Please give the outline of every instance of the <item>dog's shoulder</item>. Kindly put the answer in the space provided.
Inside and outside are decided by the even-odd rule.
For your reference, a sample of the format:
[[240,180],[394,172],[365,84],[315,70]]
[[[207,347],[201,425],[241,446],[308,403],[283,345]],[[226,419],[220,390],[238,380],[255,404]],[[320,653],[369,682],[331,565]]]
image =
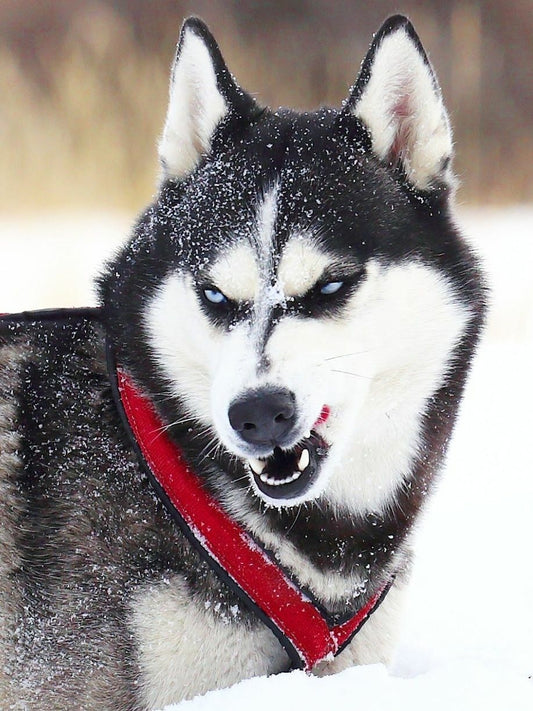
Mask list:
[[97,309],[61,309],[5,315],[0,318],[0,433],[6,446],[9,439],[17,442],[16,450],[20,465],[19,483],[28,485],[27,478],[38,480],[43,487],[53,477],[55,486],[64,480],[57,473],[66,469],[88,473],[89,468],[76,466],[69,454],[75,442],[86,441],[87,445],[77,449],[99,451],[102,442],[114,437],[119,442],[121,435],[120,421],[114,408],[106,365],[105,332]]
[[[0,484],[8,475],[14,494],[21,500],[24,511],[33,513],[24,524],[25,535],[19,542],[30,567],[36,539],[42,544],[36,555],[42,555],[44,546],[50,559],[57,560],[63,580],[87,576],[86,558],[105,566],[104,561],[122,571],[122,585],[139,563],[146,570],[151,567],[137,553],[151,546],[158,548],[156,531],[164,531],[170,547],[182,542],[148,484],[116,406],[106,356],[106,332],[97,309],[70,309],[23,313],[0,318],[0,452],[3,443],[12,442],[13,466],[0,468]],[[165,555],[153,554],[155,568],[159,569],[171,555],[165,548]],[[69,551],[77,550],[83,563],[78,570]],[[127,532],[121,538],[121,546],[113,545],[117,530]],[[50,520],[65,524],[52,532],[48,524]]]
[[52,388],[59,399],[62,392],[72,392],[75,381],[94,382],[94,376],[105,377],[105,337],[98,309],[58,309],[54,310],[30,311],[0,316],[0,392],[3,399],[16,401],[20,405],[37,394],[43,395]]
[[32,364],[35,368],[47,371],[52,367],[58,367],[62,361],[66,364],[75,360],[82,352],[93,353],[100,349],[103,353],[101,345],[104,341],[104,334],[98,309],[63,309],[28,311],[0,316],[0,368],[4,374]]
[[49,346],[53,344],[55,350],[58,346],[62,346],[61,350],[67,349],[71,346],[79,345],[81,341],[94,341],[103,338],[103,328],[100,322],[100,311],[96,308],[60,308],[5,314],[0,314],[0,347],[5,357],[7,357],[6,349],[10,350],[14,348],[20,353],[24,352],[28,356],[51,352]]

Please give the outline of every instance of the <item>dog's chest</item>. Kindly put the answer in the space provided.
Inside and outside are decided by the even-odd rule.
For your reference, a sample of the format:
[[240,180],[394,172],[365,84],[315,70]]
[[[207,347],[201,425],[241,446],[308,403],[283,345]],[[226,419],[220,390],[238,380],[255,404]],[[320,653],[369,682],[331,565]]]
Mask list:
[[249,677],[280,672],[290,667],[288,657],[271,631],[265,626],[253,626],[231,614],[222,613],[208,604],[192,600],[183,579],[177,576],[171,580],[139,590],[132,599],[130,623],[137,643],[141,673],[141,695],[148,708],[161,708],[166,704],[207,692],[211,689],[225,687]]

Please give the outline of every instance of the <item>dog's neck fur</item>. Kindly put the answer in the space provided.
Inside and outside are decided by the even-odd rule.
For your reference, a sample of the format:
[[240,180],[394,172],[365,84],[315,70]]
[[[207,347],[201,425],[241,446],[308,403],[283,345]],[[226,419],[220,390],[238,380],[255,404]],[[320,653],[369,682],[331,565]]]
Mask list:
[[[169,434],[183,452],[187,460],[203,479],[205,486],[228,514],[275,555],[276,559],[296,578],[301,586],[309,589],[320,602],[334,614],[358,605],[361,593],[370,595],[378,589],[393,571],[408,567],[410,527],[423,500],[425,492],[416,490],[418,485],[414,485],[407,491],[400,490],[394,503],[386,513],[369,512],[363,515],[333,506],[324,498],[301,506],[286,508],[272,508],[256,497],[250,495],[248,477],[244,464],[223,451],[211,456],[207,465],[205,452],[209,445],[209,437],[196,434],[203,429],[201,423],[176,425],[169,429]],[[191,429],[196,435],[191,438]]]
[[318,664],[340,653],[385,598],[396,576],[396,571],[375,590],[365,581],[352,590],[352,600],[346,600],[346,610],[334,617],[313,599],[313,595],[301,588],[233,519],[229,517],[205,488],[200,480],[183,459],[181,451],[165,433],[153,404],[138,389],[128,374],[120,368],[114,370],[112,354],[108,348],[110,375],[116,404],[142,464],[160,499],[189,541],[228,587],[251,608],[252,612],[259,615],[279,638],[295,665],[310,671]]

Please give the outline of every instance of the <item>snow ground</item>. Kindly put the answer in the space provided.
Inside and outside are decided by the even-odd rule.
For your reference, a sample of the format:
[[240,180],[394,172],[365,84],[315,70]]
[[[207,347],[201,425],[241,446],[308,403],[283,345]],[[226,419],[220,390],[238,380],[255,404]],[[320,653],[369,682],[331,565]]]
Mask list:
[[[304,706],[309,711],[333,707],[356,707],[371,711],[389,708],[431,711],[531,711],[533,707],[533,555],[533,450],[530,445],[533,393],[531,366],[533,359],[533,207],[517,207],[513,209],[464,211],[461,224],[484,259],[492,287],[492,309],[485,337],[475,363],[442,480],[419,527],[416,564],[395,662],[389,671],[380,665],[350,669],[334,677],[319,679],[297,672],[270,678],[257,678],[166,709],[197,711],[219,709],[271,711],[273,704],[279,711]],[[121,242],[131,220],[128,216],[90,214],[0,220],[0,311],[93,304],[89,279],[103,259]]]

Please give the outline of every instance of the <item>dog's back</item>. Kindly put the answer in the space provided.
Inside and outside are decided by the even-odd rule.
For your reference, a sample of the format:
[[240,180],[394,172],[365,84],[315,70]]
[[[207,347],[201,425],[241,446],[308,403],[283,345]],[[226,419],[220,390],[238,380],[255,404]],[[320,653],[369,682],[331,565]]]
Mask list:
[[112,405],[103,356],[103,331],[91,314],[59,314],[7,320],[0,325],[2,375],[0,421],[0,507],[2,523],[0,562],[1,675],[0,694],[2,708],[69,708],[73,698],[78,708],[132,708],[129,698],[134,687],[133,650],[127,628],[124,594],[138,574],[139,564],[149,571],[151,560],[143,560],[141,550],[149,544],[147,530],[158,525],[153,499],[142,488],[133,459],[125,446]]

